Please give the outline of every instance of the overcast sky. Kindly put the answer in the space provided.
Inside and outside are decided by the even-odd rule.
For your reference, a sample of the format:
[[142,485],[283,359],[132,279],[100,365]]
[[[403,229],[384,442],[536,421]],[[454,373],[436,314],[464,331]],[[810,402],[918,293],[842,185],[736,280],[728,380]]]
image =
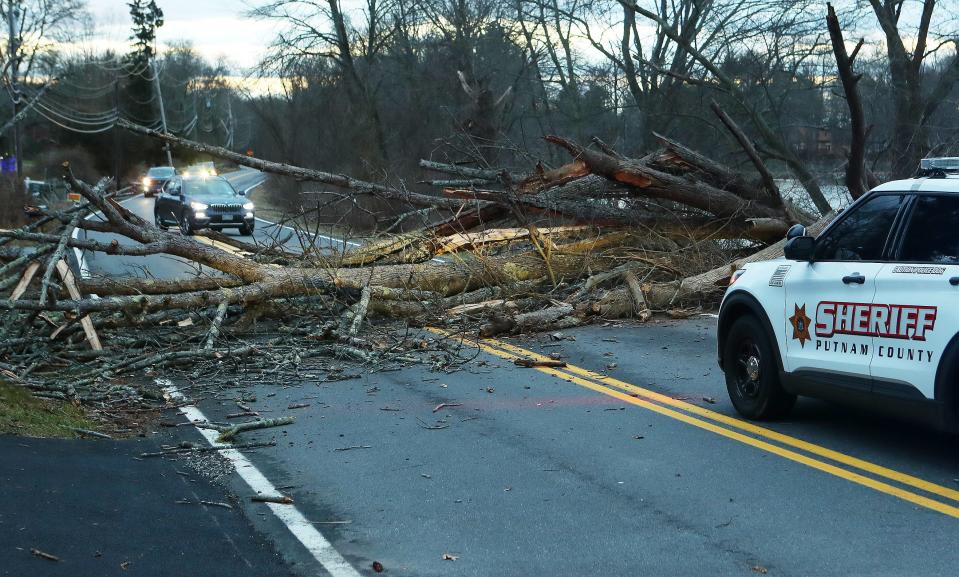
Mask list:
[[[248,2],[236,0],[160,0],[158,4],[164,12],[165,23],[158,33],[158,39],[161,45],[178,40],[188,40],[201,55],[213,61],[223,57],[241,72],[257,63],[275,33],[272,23],[245,18]],[[93,15],[96,27],[96,44],[115,48],[121,51],[128,50],[131,22],[126,0],[88,0],[89,8]]]

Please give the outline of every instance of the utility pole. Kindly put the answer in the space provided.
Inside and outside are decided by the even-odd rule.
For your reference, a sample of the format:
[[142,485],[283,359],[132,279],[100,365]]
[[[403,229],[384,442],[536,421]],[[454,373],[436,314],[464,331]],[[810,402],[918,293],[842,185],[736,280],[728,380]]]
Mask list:
[[227,101],[228,123],[228,136],[226,148],[232,150],[234,146],[235,122],[232,110],[231,96],[229,92],[226,93]]
[[[156,64],[155,58],[151,58],[154,80],[154,84],[159,105],[163,134],[169,134],[167,124],[164,105],[158,71]],[[168,166],[173,166],[173,161],[170,146],[168,142],[164,142],[164,148],[168,162]]]
[[[117,190],[121,189],[120,176],[120,139],[119,128],[114,121],[113,130],[113,147],[112,147],[114,183]],[[115,73],[113,97],[113,106],[118,120],[120,116],[119,79],[118,73]]]
[[[16,24],[19,14],[17,9],[19,0],[8,0],[7,14],[8,18],[9,34],[8,57],[10,61],[13,114],[14,119],[18,115],[21,96],[18,83],[19,63],[19,42]],[[18,190],[22,183],[21,133],[20,124],[16,123],[13,128],[13,139],[17,178],[16,185]]]

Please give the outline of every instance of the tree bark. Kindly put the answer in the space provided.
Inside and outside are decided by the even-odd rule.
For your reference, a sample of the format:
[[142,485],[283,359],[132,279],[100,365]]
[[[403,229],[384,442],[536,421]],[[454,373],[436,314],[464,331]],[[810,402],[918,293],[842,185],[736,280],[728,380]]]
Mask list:
[[237,153],[221,147],[200,143],[164,133],[132,123],[123,119],[118,119],[117,125],[132,132],[152,137],[176,146],[197,152],[208,154],[231,161],[237,164],[266,172],[288,176],[301,181],[314,181],[350,190],[357,194],[367,194],[420,206],[431,206],[455,210],[461,206],[461,202],[398,189],[384,185],[360,180],[347,175],[331,173],[264,160]]
[[851,143],[845,177],[846,186],[852,199],[859,199],[865,192],[865,150],[867,131],[863,106],[858,87],[858,83],[861,77],[853,72],[854,59],[863,44],[861,39],[851,56],[847,53],[845,42],[839,21],[831,2],[828,6],[827,24],[839,75],[843,88],[850,114]]

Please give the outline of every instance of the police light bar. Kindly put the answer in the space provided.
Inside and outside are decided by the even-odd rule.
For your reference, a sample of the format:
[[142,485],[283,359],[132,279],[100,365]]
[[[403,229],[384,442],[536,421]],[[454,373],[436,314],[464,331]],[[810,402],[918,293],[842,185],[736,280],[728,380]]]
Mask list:
[[959,172],[959,157],[940,157],[936,158],[924,158],[920,160],[920,169],[924,171],[929,170],[933,170],[954,171]]

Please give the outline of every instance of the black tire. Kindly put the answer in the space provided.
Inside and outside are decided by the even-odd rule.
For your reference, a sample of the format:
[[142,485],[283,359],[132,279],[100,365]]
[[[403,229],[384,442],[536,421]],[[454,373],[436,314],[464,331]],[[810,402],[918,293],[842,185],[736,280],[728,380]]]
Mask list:
[[787,415],[797,398],[783,390],[779,380],[778,365],[770,337],[758,319],[753,316],[743,316],[736,320],[730,328],[723,353],[723,364],[728,393],[735,408],[741,415],[749,419],[762,420],[778,418]]
[[952,339],[940,361],[935,388],[936,400],[942,403],[944,409],[943,414],[943,427],[954,434],[959,433],[959,334]]
[[255,226],[254,222],[252,222],[248,225],[244,224],[238,228],[239,235],[248,236],[252,235],[254,230]]
[[187,214],[186,213],[182,213],[180,218],[179,227],[182,234],[186,236],[192,236],[194,233],[194,229],[192,224]]
[[163,223],[159,216],[159,215],[155,210],[154,215],[155,226],[161,230],[167,231],[168,227],[167,225]]

